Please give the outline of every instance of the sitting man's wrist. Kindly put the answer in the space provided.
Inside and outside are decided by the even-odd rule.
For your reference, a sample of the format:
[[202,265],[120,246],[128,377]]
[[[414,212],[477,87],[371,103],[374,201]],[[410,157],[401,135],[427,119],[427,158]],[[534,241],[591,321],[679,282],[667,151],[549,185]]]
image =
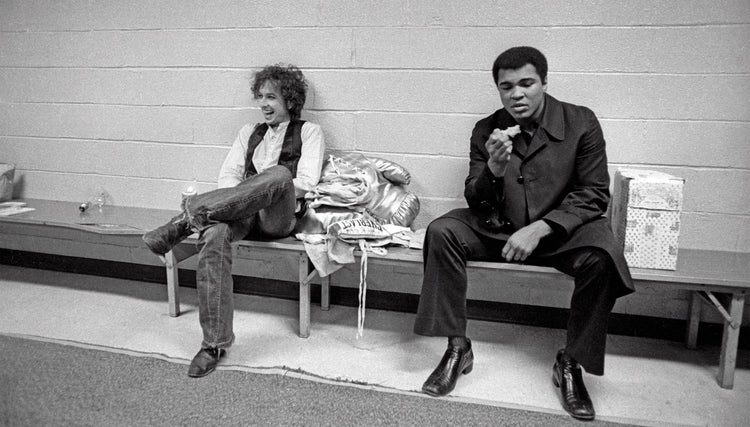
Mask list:
[[503,177],[505,173],[507,168],[507,164],[500,166],[496,164],[489,162],[488,161],[487,166],[487,167],[492,175],[497,178],[499,178]]
[[554,233],[554,229],[547,221],[542,219],[535,222],[531,224],[534,228],[534,233],[539,236],[540,239],[545,237]]

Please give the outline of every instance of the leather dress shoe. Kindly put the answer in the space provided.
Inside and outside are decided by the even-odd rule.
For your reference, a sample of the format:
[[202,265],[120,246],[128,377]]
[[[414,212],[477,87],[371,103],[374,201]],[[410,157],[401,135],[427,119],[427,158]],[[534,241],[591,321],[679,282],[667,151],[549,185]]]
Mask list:
[[202,348],[195,356],[192,360],[188,372],[188,376],[193,377],[203,377],[214,371],[219,361],[226,353],[225,349],[209,348]]
[[144,234],[142,238],[147,247],[154,253],[158,255],[164,255],[180,242],[192,234],[191,227],[184,212],[171,220],[167,223],[155,229]]
[[422,391],[429,395],[437,397],[449,394],[455,387],[458,377],[462,374],[469,374],[473,368],[473,353],[471,347],[471,341],[467,339],[467,348],[463,348],[449,345],[444,355],[439,364],[422,386]]
[[561,400],[563,408],[574,418],[582,420],[594,420],[595,414],[592,402],[584,384],[580,365],[571,357],[562,350],[560,350],[557,355],[553,370],[553,384],[560,389]]

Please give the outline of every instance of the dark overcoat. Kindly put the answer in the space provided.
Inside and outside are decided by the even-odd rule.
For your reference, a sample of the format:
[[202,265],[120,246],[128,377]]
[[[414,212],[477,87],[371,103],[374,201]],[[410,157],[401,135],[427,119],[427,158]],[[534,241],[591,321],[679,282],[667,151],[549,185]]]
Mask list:
[[588,108],[562,102],[545,93],[545,107],[539,126],[528,146],[521,135],[513,136],[513,150],[504,177],[496,178],[487,166],[489,155],[484,145],[495,128],[503,130],[518,124],[504,108],[477,122],[472,134],[470,149],[470,170],[465,182],[465,195],[469,208],[454,210],[445,215],[462,221],[476,232],[494,239],[505,240],[515,231],[539,219],[545,220],[554,230],[553,234],[543,239],[528,261],[544,264],[545,259],[569,250],[585,247],[601,248],[609,254],[615,265],[622,283],[621,296],[631,292],[634,288],[621,246],[617,244],[605,214],[610,198],[609,186],[610,182],[603,133],[595,114]]

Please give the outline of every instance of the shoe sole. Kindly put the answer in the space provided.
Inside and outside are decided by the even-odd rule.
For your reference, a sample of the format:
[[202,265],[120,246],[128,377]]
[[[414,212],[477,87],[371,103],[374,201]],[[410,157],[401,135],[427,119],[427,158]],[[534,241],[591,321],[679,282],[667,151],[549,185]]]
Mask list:
[[215,368],[213,368],[201,374],[191,374],[189,371],[188,375],[189,377],[194,378],[199,378],[204,377],[211,373],[215,371]]

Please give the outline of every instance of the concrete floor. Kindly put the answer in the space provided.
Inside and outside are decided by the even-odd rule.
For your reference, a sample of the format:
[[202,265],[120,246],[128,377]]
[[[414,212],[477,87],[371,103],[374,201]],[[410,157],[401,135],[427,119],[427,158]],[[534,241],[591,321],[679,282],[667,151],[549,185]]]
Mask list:
[[[444,339],[419,337],[412,333],[413,314],[367,310],[363,338],[357,340],[357,308],[334,306],[327,313],[313,305],[311,338],[298,339],[297,302],[236,294],[235,326],[236,342],[219,367],[297,376],[322,381],[336,380],[355,386],[404,393],[417,392],[446,349]],[[187,365],[201,343],[194,289],[181,289],[182,316],[168,317],[165,285],[5,266],[0,267],[0,333],[158,357]],[[584,376],[599,419],[642,425],[690,425],[743,426],[750,417],[750,351],[740,350],[734,390],[721,389],[716,382],[718,347],[688,350],[676,342],[609,335],[606,373],[604,377]],[[469,335],[474,342],[475,363],[473,372],[460,380],[450,399],[563,414],[551,377],[552,358],[565,339],[562,330],[475,321],[469,321]]]

